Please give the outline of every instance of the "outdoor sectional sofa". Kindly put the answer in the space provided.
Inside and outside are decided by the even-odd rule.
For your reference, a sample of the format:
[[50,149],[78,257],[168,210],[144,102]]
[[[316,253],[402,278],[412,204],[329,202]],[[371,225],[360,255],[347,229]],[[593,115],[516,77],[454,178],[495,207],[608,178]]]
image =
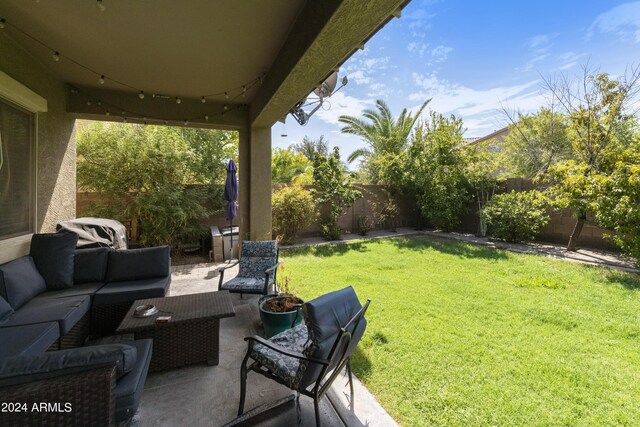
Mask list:
[[[77,235],[73,233],[56,233],[33,236],[30,256],[22,257],[0,266],[0,402],[29,402],[27,414],[0,412],[0,425],[10,425],[12,420],[18,424],[26,419],[56,424],[70,424],[102,425],[124,422],[132,417],[138,406],[151,358],[152,340],[141,340],[124,343],[81,347],[89,335],[100,336],[112,334],[134,301],[138,299],[165,296],[170,286],[170,269],[169,246],[118,251],[107,248],[76,249]],[[29,405],[55,401],[61,405],[60,411],[33,411]],[[71,405],[70,411],[64,412],[64,404]]]

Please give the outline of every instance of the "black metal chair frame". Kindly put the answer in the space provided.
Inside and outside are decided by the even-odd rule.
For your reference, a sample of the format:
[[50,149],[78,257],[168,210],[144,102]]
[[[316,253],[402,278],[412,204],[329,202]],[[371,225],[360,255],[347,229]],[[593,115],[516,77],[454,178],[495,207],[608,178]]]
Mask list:
[[346,366],[349,382],[352,402],[354,393],[350,361],[350,357],[346,354],[351,342],[352,334],[349,330],[356,330],[360,321],[364,316],[371,300],[369,298],[364,306],[360,309],[340,331],[327,358],[321,359],[306,356],[302,353],[286,349],[276,345],[264,338],[257,336],[245,337],[249,344],[248,349],[241,366],[241,393],[239,405],[238,416],[243,415],[246,392],[246,380],[249,369],[288,387],[281,379],[272,374],[270,370],[255,360],[250,366],[246,365],[256,342],[284,355],[298,359],[302,362],[315,363],[323,366],[312,385],[304,389],[295,389],[300,393],[313,399],[315,412],[316,425],[320,427],[319,401],[329,389],[333,382]]
[[[277,276],[277,268],[281,263],[279,260],[279,249],[278,247],[276,257],[276,264],[264,271],[265,277],[264,289],[260,292],[250,291],[235,290],[229,289],[229,293],[240,293],[242,299],[242,294],[252,294],[267,295],[269,286],[269,278],[271,274],[273,274],[274,280],[274,293],[277,294],[278,290],[276,282]],[[224,278],[224,274],[226,270],[239,264],[240,260],[238,260],[233,263],[226,265],[219,269],[220,279],[219,278],[218,290],[221,290]]]

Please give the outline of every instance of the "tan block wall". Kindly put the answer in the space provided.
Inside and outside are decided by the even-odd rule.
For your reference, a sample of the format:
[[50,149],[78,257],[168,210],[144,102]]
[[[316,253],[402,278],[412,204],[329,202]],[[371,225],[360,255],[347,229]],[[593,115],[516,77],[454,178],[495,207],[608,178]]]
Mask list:
[[[49,69],[29,55],[4,33],[0,31],[0,70],[47,100],[48,112],[38,114],[37,183],[37,232],[53,232],[57,222],[75,217],[76,201],[76,161],[75,138],[75,119],[66,112],[66,88],[63,82],[56,79]],[[5,245],[0,248],[0,263],[24,254],[28,249],[28,245],[16,249]]]

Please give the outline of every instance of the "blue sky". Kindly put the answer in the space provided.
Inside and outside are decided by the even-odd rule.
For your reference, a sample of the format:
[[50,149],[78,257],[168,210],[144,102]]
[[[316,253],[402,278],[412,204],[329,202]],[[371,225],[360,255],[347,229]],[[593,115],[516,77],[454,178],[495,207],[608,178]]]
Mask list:
[[332,146],[339,145],[343,158],[364,144],[357,137],[341,134],[338,119],[341,114],[358,115],[365,109],[374,107],[375,99],[385,99],[396,117],[403,108],[415,108],[431,97],[430,109],[447,115],[454,114],[463,119],[467,130],[465,136],[483,136],[504,126],[505,120],[501,107],[527,112],[536,110],[545,103],[542,78],[552,78],[554,74],[563,73],[570,77],[579,77],[585,64],[613,74],[622,74],[627,66],[640,64],[640,1],[630,2],[608,0],[504,1],[448,0],[413,0],[403,11],[400,19],[394,19],[341,67],[340,75],[348,75],[349,84],[329,99],[324,110],[318,111],[303,128],[291,116],[287,116],[286,124],[277,123],[272,130],[273,147],[285,147],[307,136],[314,138],[324,135]]

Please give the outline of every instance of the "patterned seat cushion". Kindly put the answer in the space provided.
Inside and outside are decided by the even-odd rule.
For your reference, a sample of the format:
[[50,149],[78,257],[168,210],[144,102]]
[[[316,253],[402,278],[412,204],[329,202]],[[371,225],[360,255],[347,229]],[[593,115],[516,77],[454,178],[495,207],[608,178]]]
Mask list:
[[[264,280],[266,270],[274,266],[277,262],[278,253],[276,241],[245,241],[242,245],[242,251],[240,259],[239,271],[238,276],[243,277],[250,277]],[[272,285],[275,274],[270,274],[269,281]]]
[[220,289],[224,290],[228,290],[232,292],[259,293],[263,293],[264,287],[264,278],[259,279],[248,277],[236,277],[224,283],[223,283]]
[[[298,359],[288,356],[282,354],[261,344],[255,344],[251,353],[250,357],[270,370],[273,374],[279,378],[290,388],[295,389],[300,381],[305,371],[307,363],[303,363]],[[306,325],[301,324],[276,335],[269,339],[269,341],[285,349],[305,353],[312,344],[309,339]]]

